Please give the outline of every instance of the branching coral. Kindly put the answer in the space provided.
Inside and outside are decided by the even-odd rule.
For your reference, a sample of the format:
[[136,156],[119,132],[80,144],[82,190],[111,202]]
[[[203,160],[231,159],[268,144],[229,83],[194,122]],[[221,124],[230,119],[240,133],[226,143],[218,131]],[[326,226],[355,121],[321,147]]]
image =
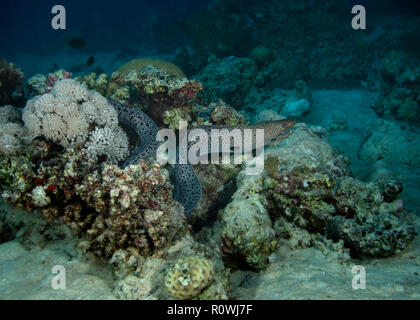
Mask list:
[[91,136],[89,140],[85,145],[87,153],[92,157],[107,156],[109,161],[113,163],[117,163],[123,160],[125,160],[129,153],[128,148],[127,138],[125,133],[120,127],[114,128],[105,127],[103,128],[97,128],[91,132]]
[[103,96],[107,96],[109,78],[107,74],[103,73],[99,74],[93,72],[89,74],[84,76],[76,77],[75,80],[81,83],[86,86],[89,90],[94,90],[98,92]]

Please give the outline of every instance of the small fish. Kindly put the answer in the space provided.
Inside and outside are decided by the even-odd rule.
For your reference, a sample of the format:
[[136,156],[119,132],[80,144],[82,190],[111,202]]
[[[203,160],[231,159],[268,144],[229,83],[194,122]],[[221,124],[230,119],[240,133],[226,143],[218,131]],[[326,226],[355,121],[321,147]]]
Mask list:
[[90,56],[87,60],[86,65],[89,67],[93,65],[95,61],[94,56]]
[[75,37],[71,39],[70,39],[67,44],[71,47],[76,49],[80,49],[85,47],[86,46],[86,42],[83,38],[79,37]]

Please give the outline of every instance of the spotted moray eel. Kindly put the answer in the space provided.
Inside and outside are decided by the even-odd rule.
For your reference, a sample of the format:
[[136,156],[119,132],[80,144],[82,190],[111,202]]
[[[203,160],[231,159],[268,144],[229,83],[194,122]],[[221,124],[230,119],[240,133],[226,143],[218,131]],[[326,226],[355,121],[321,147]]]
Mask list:
[[[131,164],[135,164],[140,160],[155,156],[160,143],[156,139],[158,132],[158,128],[152,119],[139,109],[129,108],[113,100],[108,101],[114,107],[118,114],[119,123],[133,131],[141,140],[139,147],[126,159],[122,165],[122,169]],[[200,200],[202,191],[201,183],[195,173],[191,164],[178,164],[174,164],[175,178],[175,188],[174,199],[183,205],[187,216],[189,216],[191,212]],[[237,129],[264,129],[264,146],[269,145],[281,141],[291,134],[291,128],[296,123],[292,120],[280,120],[274,121],[264,122],[248,126],[199,126],[196,128],[203,129],[209,135],[212,129],[226,129],[230,130]]]

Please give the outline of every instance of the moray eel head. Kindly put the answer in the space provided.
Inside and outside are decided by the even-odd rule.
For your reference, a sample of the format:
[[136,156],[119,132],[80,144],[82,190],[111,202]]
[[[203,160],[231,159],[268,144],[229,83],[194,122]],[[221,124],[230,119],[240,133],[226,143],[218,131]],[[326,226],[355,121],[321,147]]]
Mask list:
[[264,144],[267,146],[279,142],[283,140],[293,133],[291,129],[296,123],[295,121],[286,119],[282,119],[284,120],[279,120],[259,123],[254,125],[264,129]]

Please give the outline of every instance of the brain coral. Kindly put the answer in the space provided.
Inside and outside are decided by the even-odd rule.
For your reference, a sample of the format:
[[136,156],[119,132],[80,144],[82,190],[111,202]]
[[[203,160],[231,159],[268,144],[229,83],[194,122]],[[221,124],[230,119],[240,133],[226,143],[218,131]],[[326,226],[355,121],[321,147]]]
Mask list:
[[214,267],[211,261],[207,259],[199,257],[189,257],[177,260],[172,268],[169,269],[165,279],[165,285],[169,293],[176,299],[189,299],[196,296],[213,281],[214,273]]
[[94,91],[90,91],[72,79],[57,81],[51,92],[29,100],[22,113],[22,118],[31,137],[43,136],[65,147],[75,147],[85,145],[91,157],[102,155],[107,155],[109,160],[114,161],[122,160],[128,154],[128,139],[124,132],[118,127],[118,118],[117,113],[104,97]]
[[135,71],[138,72],[142,71],[142,69],[148,65],[153,65],[153,66],[166,71],[168,73],[178,78],[186,78],[182,70],[174,64],[164,60],[147,58],[141,58],[139,59],[134,59],[130,61],[119,67],[116,71],[120,73],[125,74]]

